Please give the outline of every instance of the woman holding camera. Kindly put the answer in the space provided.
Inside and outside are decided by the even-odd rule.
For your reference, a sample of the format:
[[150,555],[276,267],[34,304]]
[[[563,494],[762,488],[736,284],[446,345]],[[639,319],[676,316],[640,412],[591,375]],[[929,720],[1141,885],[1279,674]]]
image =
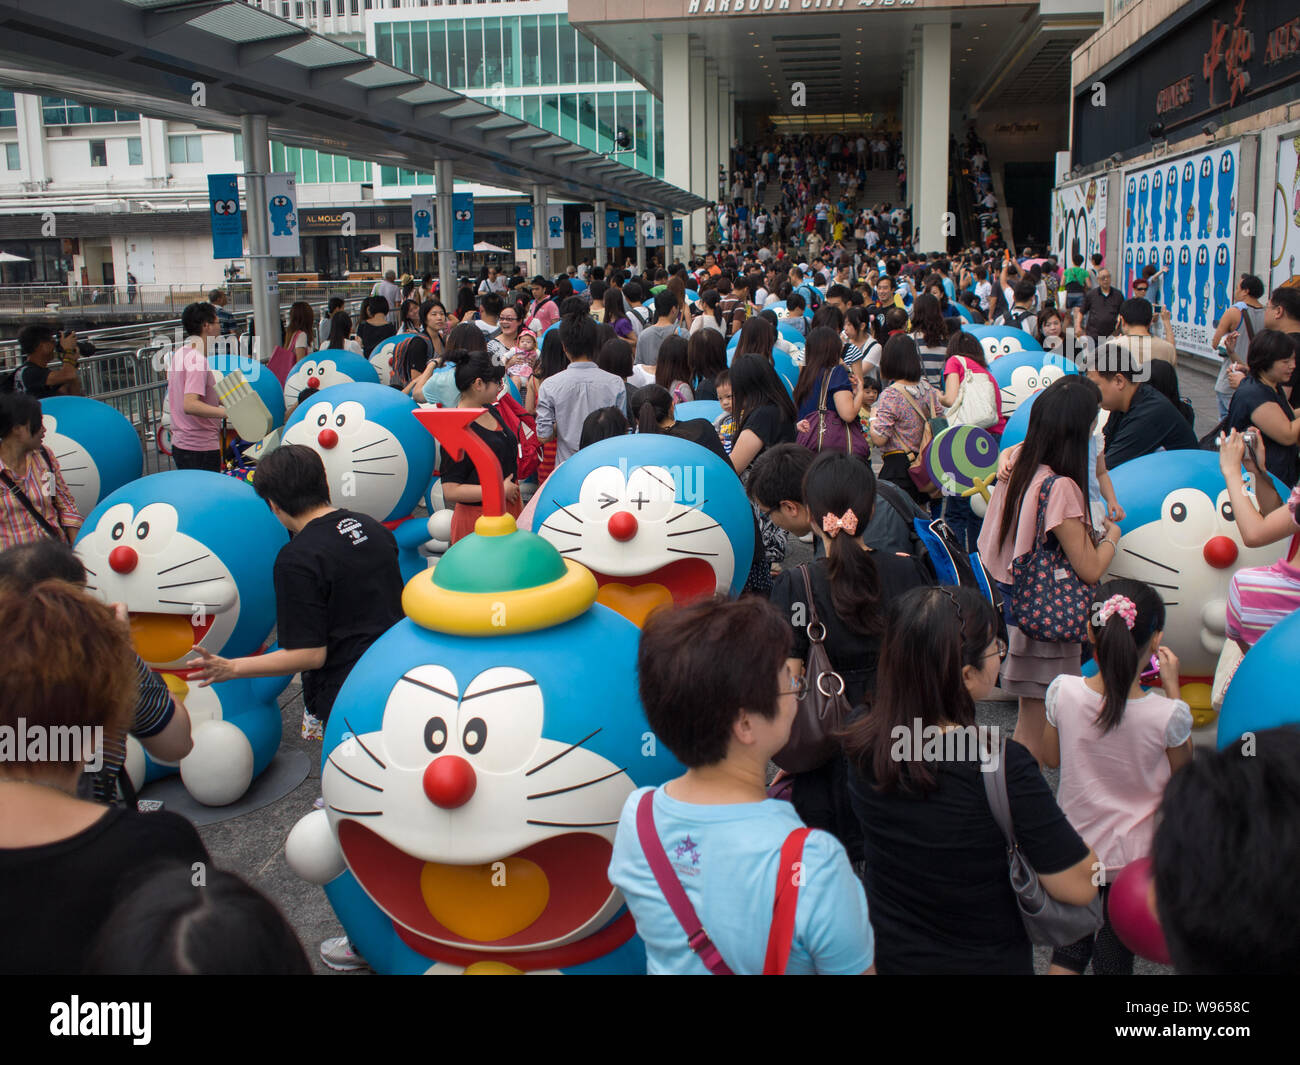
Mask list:
[[1270,330],[1259,333],[1251,342],[1247,358],[1249,376],[1238,386],[1229,406],[1226,429],[1244,431],[1253,427],[1261,434],[1264,446],[1265,468],[1285,485],[1294,485],[1297,480],[1297,455],[1300,442],[1300,422],[1287,399],[1283,386],[1289,381],[1296,368],[1296,353],[1290,335],[1279,331]]

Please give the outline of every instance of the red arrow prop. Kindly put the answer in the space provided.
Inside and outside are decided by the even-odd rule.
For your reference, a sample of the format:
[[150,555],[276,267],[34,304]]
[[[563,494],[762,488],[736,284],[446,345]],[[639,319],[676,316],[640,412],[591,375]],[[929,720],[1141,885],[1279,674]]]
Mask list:
[[415,410],[415,417],[444,447],[455,461],[468,454],[478,475],[482,490],[483,516],[499,516],[505,513],[503,471],[499,460],[486,442],[470,429],[470,424],[485,412],[485,408],[440,408]]

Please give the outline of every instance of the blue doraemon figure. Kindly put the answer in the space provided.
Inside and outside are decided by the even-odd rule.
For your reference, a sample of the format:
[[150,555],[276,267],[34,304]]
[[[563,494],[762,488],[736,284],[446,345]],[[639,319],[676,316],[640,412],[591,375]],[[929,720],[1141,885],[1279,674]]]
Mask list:
[[594,222],[589,219],[583,219],[581,226],[582,241],[586,242],[594,240]]
[[662,604],[680,605],[713,594],[739,594],[749,574],[754,550],[753,512],[740,480],[717,455],[692,441],[656,434],[637,434],[606,439],[584,449],[559,467],[543,486],[533,512],[532,529],[570,558],[593,572],[601,589],[598,600],[640,624],[651,610]]
[[1181,186],[1181,222],[1179,240],[1192,240],[1192,225],[1195,215],[1195,209],[1193,204],[1196,170],[1194,164],[1188,159],[1183,168]]
[[1164,240],[1169,243],[1175,239],[1177,212],[1178,171],[1176,166],[1170,166],[1166,174],[1165,187],[1165,219]]
[[1067,374],[1076,374],[1080,371],[1073,361],[1058,354],[1040,350],[1027,350],[989,362],[989,371],[1000,389],[1002,414],[1009,418],[1028,397],[1041,391]]
[[1127,247],[1124,253],[1124,269],[1123,286],[1121,291],[1126,292],[1131,292],[1132,281],[1135,275],[1135,254],[1133,248]]
[[1213,158],[1208,155],[1201,159],[1199,171],[1197,206],[1198,219],[1197,238],[1203,240],[1210,238],[1213,209],[1212,201],[1215,177],[1215,168]]
[[1239,741],[1245,734],[1283,726],[1300,726],[1300,702],[1296,701],[1294,689],[1286,681],[1293,673],[1296,661],[1300,661],[1300,610],[1284,617],[1269,629],[1252,647],[1242,660],[1228,688],[1218,722],[1217,745],[1222,748]]
[[432,237],[432,217],[431,212],[425,209],[418,209],[413,215],[414,234],[416,239],[426,239]]
[[296,220],[293,201],[284,195],[276,195],[269,200],[269,211],[273,227],[272,236],[293,236],[296,225]]
[[1232,284],[1229,246],[1225,243],[1220,243],[1216,251],[1213,269],[1214,303],[1213,321],[1219,322],[1231,303],[1230,292]]
[[1226,238],[1232,236],[1231,218],[1235,210],[1234,186],[1235,182],[1235,165],[1232,151],[1225,150],[1221,157],[1218,170],[1218,222],[1216,232],[1217,237]]
[[1191,313],[1192,296],[1191,291],[1191,276],[1192,258],[1190,246],[1184,244],[1179,251],[1178,270],[1178,307],[1177,320],[1184,322],[1188,321]]
[[1163,172],[1157,168],[1151,177],[1149,219],[1150,217],[1150,240],[1155,241],[1159,240],[1160,224],[1160,211],[1162,198],[1163,180]]
[[1149,182],[1148,175],[1144,173],[1141,177],[1139,185],[1137,205],[1137,211],[1138,215],[1136,227],[1136,238],[1139,242],[1146,239],[1149,193]]
[[1197,249],[1195,265],[1194,324],[1201,325],[1207,325],[1208,289],[1210,268],[1208,244],[1200,244]]
[[991,367],[996,360],[1026,352],[1042,352],[1043,348],[1037,340],[1023,330],[1017,328],[1004,326],[980,326],[965,324],[962,328],[976,337],[984,349],[987,361]]
[[[1122,535],[1107,577],[1141,580],[1158,590],[1167,609],[1164,641],[1179,658],[1183,697],[1193,709],[1198,726],[1211,721],[1210,690],[1226,631],[1226,608],[1230,578],[1240,567],[1268,565],[1277,558],[1277,547],[1246,548],[1235,521],[1216,453],[1195,450],[1148,454],[1123,464],[1110,472],[1117,500],[1126,512]],[[1247,479],[1247,492],[1253,496],[1253,480]]]
[[1141,278],[1143,270],[1146,264],[1146,249],[1138,245],[1135,254],[1135,260],[1133,274],[1130,280],[1129,288],[1125,290],[1131,297],[1132,291],[1131,282]]
[[315,450],[324,462],[332,502],[384,522],[393,532],[399,547],[399,566],[405,580],[427,567],[430,536],[426,517],[411,516],[422,499],[433,510],[430,500],[436,458],[434,440],[415,420],[416,403],[407,395],[374,382],[340,384],[325,389],[300,405],[288,419],[283,436],[283,444],[302,444]]
[[1129,177],[1126,188],[1125,237],[1125,243],[1131,243],[1134,238],[1134,228],[1136,221],[1137,182],[1135,178]]
[[392,360],[396,347],[410,338],[411,334],[407,333],[403,334],[399,333],[376,344],[368,360],[378,376],[379,384],[387,386],[391,384],[392,366]]
[[41,401],[45,437],[44,444],[56,458],[65,481],[82,515],[88,515],[102,499],[124,485],[142,476],[144,458],[140,438],[128,419],[108,404],[81,396],[54,396]]
[[265,405],[270,415],[273,429],[284,425],[286,412],[284,391],[278,379],[265,365],[256,364],[244,373],[246,379]]
[[[636,689],[637,628],[596,601],[597,583],[591,573],[486,501],[474,532],[451,547],[435,569],[408,581],[402,600],[406,617],[377,641],[358,662],[339,694],[325,734],[321,786],[326,806],[297,823],[284,847],[290,868],[324,889],[356,950],[381,973],[567,973],[593,975],[645,972],[645,951],[623,899],[606,876],[622,805],[635,788],[663,783],[682,771],[647,727]],[[469,440],[462,415],[479,411],[421,411],[421,419],[442,419],[438,434],[451,454],[468,447],[484,484],[500,479],[498,463]]]
[[[273,758],[281,738],[281,714],[276,700],[291,678],[238,679],[201,687],[186,682],[195,645],[230,659],[264,651],[277,617],[272,572],[277,553],[288,541],[287,533],[249,484],[208,471],[172,470],[136,480],[107,496],[89,515],[75,546],[89,574],[88,590],[106,602],[123,602],[129,611],[133,644],[141,659],[164,678],[177,699],[183,702],[192,723],[194,750],[178,764],[184,786],[193,798],[208,805],[225,805],[240,798]],[[146,759],[146,781],[178,771],[178,766]]]
[[562,239],[563,235],[563,216],[548,216],[548,232],[550,239],[555,240]]
[[379,383],[379,373],[367,359],[344,349],[324,349],[309,355],[296,363],[285,380],[284,399],[287,409],[291,411],[298,405],[301,392],[311,387],[319,391],[343,383]]

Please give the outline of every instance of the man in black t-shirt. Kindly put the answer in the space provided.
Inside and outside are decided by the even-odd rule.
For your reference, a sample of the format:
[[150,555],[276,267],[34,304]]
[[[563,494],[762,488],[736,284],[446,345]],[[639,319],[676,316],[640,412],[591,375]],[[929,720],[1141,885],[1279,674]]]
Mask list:
[[1107,470],[1112,470],[1127,461],[1162,450],[1196,450],[1199,445],[1191,426],[1169,399],[1146,383],[1142,363],[1126,346],[1110,341],[1098,351],[1096,365],[1088,370],[1088,376],[1101,390],[1101,406],[1111,413],[1103,429],[1105,442],[1104,459]]
[[1098,286],[1087,292],[1081,305],[1074,309],[1074,321],[1076,333],[1086,332],[1087,336],[1094,340],[1111,336],[1115,331],[1124,297],[1118,290],[1111,287],[1111,273],[1103,269],[1098,274]]
[[403,584],[398,566],[396,538],[383,525],[368,516],[331,506],[324,465],[316,451],[301,445],[286,445],[269,454],[257,467],[254,487],[293,538],[278,554],[274,567],[279,649],[262,655],[228,660],[196,647],[202,661],[195,674],[202,686],[239,677],[281,676],[301,671],[304,699],[303,737],[320,740],[334,701],[353,666],[376,639],[402,618],[401,599]]
[[[39,400],[59,395],[81,395],[81,387],[76,368],[80,354],[75,333],[69,329],[57,338],[54,330],[44,325],[30,325],[19,331],[18,338],[23,361],[7,380],[0,383],[5,391],[24,392]],[[56,370],[49,369],[49,365],[58,349],[63,366]]]

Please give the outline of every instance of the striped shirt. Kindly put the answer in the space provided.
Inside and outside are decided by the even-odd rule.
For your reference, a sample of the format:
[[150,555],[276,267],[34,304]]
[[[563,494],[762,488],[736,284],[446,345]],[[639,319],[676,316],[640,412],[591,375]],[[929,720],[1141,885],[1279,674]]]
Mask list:
[[11,480],[48,524],[57,530],[61,527],[80,527],[83,520],[56,460],[47,448],[42,447],[42,458],[29,454],[25,472],[10,468],[0,459],[0,471],[5,475],[0,480],[0,551],[20,544],[38,542],[49,537],[48,533],[23,504],[6,480]]
[[[1287,560],[1295,556],[1300,536],[1298,531],[1291,541],[1284,557],[1268,566],[1244,568],[1236,572],[1230,581],[1227,610],[1226,636],[1252,647],[1273,625],[1300,608],[1300,568]],[[1294,524],[1300,529],[1300,486],[1296,486],[1287,503]]]
[[[154,672],[136,655],[136,671],[138,690],[133,719],[128,732],[139,740],[159,734],[170,724],[175,712],[170,692],[161,676]],[[105,735],[102,767],[97,772],[84,774],[78,789],[79,796],[100,803],[112,803],[116,797],[118,781],[126,756],[126,732]]]

